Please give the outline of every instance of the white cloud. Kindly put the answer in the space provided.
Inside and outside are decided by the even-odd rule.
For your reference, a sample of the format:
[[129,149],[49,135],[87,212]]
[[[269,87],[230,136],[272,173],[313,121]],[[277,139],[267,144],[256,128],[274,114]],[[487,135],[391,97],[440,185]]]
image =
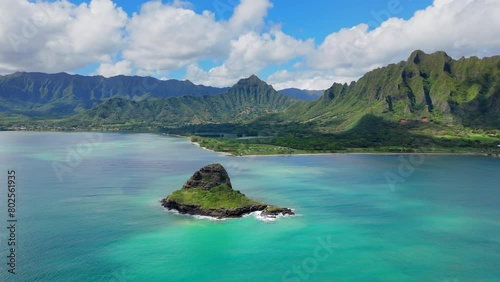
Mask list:
[[348,74],[338,75],[333,72],[315,71],[300,71],[290,72],[286,70],[281,70],[271,75],[267,78],[267,82],[272,85],[275,89],[280,90],[288,88],[294,88],[312,90],[327,90],[334,82],[339,83],[349,83],[358,79],[358,76],[348,76]]
[[52,2],[37,2],[33,3],[26,0],[1,0],[0,5],[0,72],[7,73],[19,70],[53,72],[74,70],[97,62],[110,61],[113,55],[118,52],[123,41],[122,29],[127,20],[127,15],[110,0],[94,0],[87,4],[75,5],[63,0]]
[[229,22],[230,27],[234,33],[239,34],[250,31],[259,31],[265,25],[264,20],[267,15],[268,10],[274,5],[270,1],[266,0],[241,0],[240,5],[236,6],[232,17]]
[[131,63],[132,62],[124,60],[114,64],[112,63],[103,63],[99,66],[96,73],[105,77],[111,77],[121,75],[130,75],[132,74],[132,70]]
[[127,27],[129,35],[129,43],[123,52],[123,57],[132,62],[134,66],[145,71],[162,71],[166,72],[178,69],[205,59],[224,59],[230,51],[231,40],[237,37],[242,33],[261,29],[268,10],[272,5],[268,0],[242,0],[240,4],[236,7],[233,15],[229,21],[216,21],[213,12],[205,11],[201,14],[196,13],[181,2],[177,1],[172,4],[163,4],[159,1],[148,2],[142,6],[140,13],[135,13]]
[[224,56],[229,39],[221,23],[216,22],[212,13],[208,12],[197,14],[191,10],[167,4],[165,5],[158,1],[143,4],[140,13],[134,14],[127,28],[129,35],[129,43],[123,51],[123,57],[132,62],[137,68],[147,70],[175,70],[201,59]]
[[297,58],[311,52],[314,48],[314,42],[311,40],[304,41],[296,39],[284,33],[279,29],[275,29],[268,33],[260,34],[254,32],[250,32],[242,35],[236,39],[231,41],[231,50],[227,59],[222,65],[213,68],[206,72],[196,66],[189,66],[187,74],[187,78],[194,81],[199,81],[204,84],[208,84],[216,86],[225,86],[233,84],[239,79],[259,72],[267,66],[284,64],[292,59]]
[[[10,73],[18,70],[52,72],[69,71],[99,63],[96,73],[108,76],[127,74],[166,76],[172,71],[187,68],[186,78],[194,82],[217,86],[229,86],[240,78],[272,69],[280,70],[268,77],[263,77],[277,88],[296,87],[300,88],[323,89],[335,82],[348,82],[356,79],[371,69],[406,59],[413,50],[420,49],[429,52],[443,50],[453,57],[476,55],[480,57],[500,54],[500,0],[435,0],[433,5],[416,13],[410,20],[396,18],[399,7],[373,14],[373,19],[353,27],[337,31],[324,38],[300,40],[284,32],[279,25],[270,27],[267,14],[273,5],[271,0],[231,0],[231,5],[235,3],[233,15],[227,20],[217,20],[213,12],[195,13],[191,3],[183,0],[175,0],[167,5],[158,0],[146,2],[138,12],[129,17],[110,0],[93,0],[88,4],[74,5],[65,0],[48,1],[2,0],[0,4],[0,73]],[[395,16],[380,24],[377,28],[370,30],[367,24],[385,19],[389,15]],[[206,69],[206,61],[211,61],[214,66]]]

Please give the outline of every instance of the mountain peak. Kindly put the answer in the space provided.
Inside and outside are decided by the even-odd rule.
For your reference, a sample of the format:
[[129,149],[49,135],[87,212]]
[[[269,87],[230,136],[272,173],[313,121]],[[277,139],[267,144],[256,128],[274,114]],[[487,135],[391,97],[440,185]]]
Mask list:
[[424,58],[428,56],[426,53],[421,50],[417,50],[413,52],[412,52],[408,60],[408,62],[412,62],[418,65]]
[[231,90],[237,90],[254,88],[255,89],[262,89],[260,90],[267,89],[272,89],[274,92],[274,88],[261,79],[255,75],[253,75],[248,78],[242,79],[240,79],[232,88],[231,86]]
[[246,84],[258,84],[265,83],[264,81],[259,78],[259,77],[254,74],[253,73],[250,77],[242,79],[239,80],[237,84],[243,83]]
[[208,165],[195,172],[191,178],[185,183],[182,189],[187,189],[200,188],[204,190],[209,190],[215,187],[217,187],[223,184],[231,188],[232,186],[230,179],[227,172],[224,167],[220,164],[217,163],[215,164]]
[[418,65],[419,64],[423,61],[429,59],[435,60],[438,59],[445,59],[443,60],[448,61],[452,59],[453,58],[449,57],[447,53],[443,51],[438,51],[431,54],[427,54],[421,50],[417,50],[413,52],[412,53],[407,61],[409,62],[413,62],[413,63]]

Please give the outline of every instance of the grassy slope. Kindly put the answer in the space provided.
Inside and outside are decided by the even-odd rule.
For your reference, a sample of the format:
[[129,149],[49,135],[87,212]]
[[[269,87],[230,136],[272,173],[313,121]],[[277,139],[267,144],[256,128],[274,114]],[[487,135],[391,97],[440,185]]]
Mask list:
[[215,187],[208,191],[199,188],[183,189],[177,190],[168,197],[167,200],[172,200],[180,204],[187,205],[200,205],[202,209],[206,210],[211,209],[218,209],[222,208],[231,209],[236,209],[251,205],[263,205],[263,204],[248,198],[243,194],[238,191],[234,191],[223,183],[222,185]]

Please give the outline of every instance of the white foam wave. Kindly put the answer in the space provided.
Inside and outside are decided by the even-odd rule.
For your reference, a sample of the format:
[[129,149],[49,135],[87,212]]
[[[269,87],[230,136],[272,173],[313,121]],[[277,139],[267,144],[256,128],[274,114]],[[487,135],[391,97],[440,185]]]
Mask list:
[[[286,215],[280,214],[275,217],[265,216],[262,215],[262,211],[260,211],[252,213],[258,221],[259,220],[268,223],[274,222],[280,219],[281,218],[291,217],[295,215]],[[294,210],[291,211],[295,212]]]
[[209,216],[193,215],[192,217],[199,220],[203,220],[218,221],[224,221],[228,219],[224,218],[218,218]]
[[[290,217],[294,216],[298,216],[297,214],[293,215],[285,215],[281,214],[275,217],[265,216],[262,215],[262,211],[257,211],[247,214],[243,215],[242,218],[246,218],[252,216],[258,220],[261,221],[268,223],[274,222],[282,218]],[[165,211],[170,212],[177,215],[182,216],[193,218],[199,220],[221,221],[225,221],[229,219],[239,219],[237,218],[220,218],[208,216],[196,215],[183,214],[173,209],[170,210],[166,208],[164,208]],[[295,212],[295,209],[291,211]]]

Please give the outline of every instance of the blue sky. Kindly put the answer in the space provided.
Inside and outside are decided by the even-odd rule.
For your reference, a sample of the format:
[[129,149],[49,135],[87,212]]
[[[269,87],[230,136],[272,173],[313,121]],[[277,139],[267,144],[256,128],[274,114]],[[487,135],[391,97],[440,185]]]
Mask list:
[[196,83],[217,86],[230,86],[241,78],[256,74],[279,89],[290,87],[313,89],[325,89],[335,82],[348,82],[357,79],[369,70],[406,59],[413,50],[420,49],[426,52],[445,51],[452,57],[496,55],[500,53],[500,0],[391,0],[314,1],[284,0],[144,1],[110,0],[1,0],[0,11],[5,11],[0,18],[0,73],[5,74],[17,71],[66,72],[87,75],[146,75],[162,78],[188,79]]

